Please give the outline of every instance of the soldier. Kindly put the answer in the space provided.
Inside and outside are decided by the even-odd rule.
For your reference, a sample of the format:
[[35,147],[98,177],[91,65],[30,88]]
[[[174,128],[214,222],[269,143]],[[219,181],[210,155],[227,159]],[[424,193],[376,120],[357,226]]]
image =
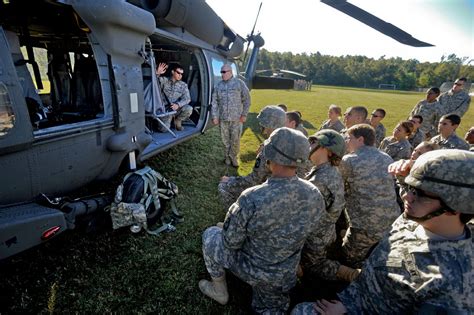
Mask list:
[[297,125],[295,129],[300,131],[305,137],[308,137],[308,133],[306,129],[304,128],[303,123],[302,116],[301,112],[297,111],[294,112],[298,114],[300,119],[300,123]]
[[375,138],[375,147],[379,147],[386,134],[386,129],[382,123],[381,122],[384,118],[386,114],[385,110],[381,108],[378,108],[371,113],[370,124],[375,130],[376,135]]
[[422,155],[416,162],[406,180],[410,190],[404,195],[404,213],[393,225],[391,230],[375,249],[367,261],[361,274],[353,283],[338,295],[339,301],[331,301],[321,300],[315,303],[303,303],[296,306],[291,314],[317,314],[317,312],[335,314],[471,314],[474,307],[474,270],[472,266],[474,259],[473,235],[474,225],[467,224],[474,216],[474,153],[458,150],[443,151],[437,150]]
[[324,211],[323,199],[317,188],[310,183],[296,176],[296,166],[308,157],[309,147],[307,138],[297,131],[284,127],[274,131],[266,141],[263,150],[268,162],[272,175],[265,183],[245,190],[236,202],[229,209],[223,227],[210,227],[203,234],[203,254],[206,267],[213,281],[201,280],[199,286],[201,292],[222,304],[227,304],[228,295],[224,268],[228,270],[253,287],[252,309],[259,314],[283,314],[289,306],[288,291],[296,284],[296,272],[302,248],[307,235],[313,230],[318,228],[317,224]]
[[225,157],[224,161],[226,165],[232,165],[237,168],[239,165],[237,157],[240,149],[241,126],[246,120],[250,105],[250,96],[248,88],[243,81],[233,76],[231,65],[226,64],[221,67],[222,80],[215,87],[212,96],[212,101],[211,116],[213,124],[219,124],[222,140],[225,147]]
[[420,115],[415,115],[411,117],[410,117],[409,121],[412,122],[413,126],[413,130],[411,136],[408,137],[408,141],[410,142],[411,146],[413,149],[417,147],[424,139],[424,136],[420,129],[421,124],[422,125],[423,121],[423,117]]
[[285,126],[292,129],[298,129],[298,125],[299,127],[301,123],[301,118],[299,114],[295,111],[290,111],[292,112],[286,112],[286,119]]
[[349,153],[343,157],[339,168],[345,184],[345,198],[346,202],[345,215],[349,227],[344,237],[342,246],[343,252],[349,266],[359,268],[372,246],[378,242],[389,229],[391,224],[400,213],[400,209],[396,201],[396,197],[393,178],[387,171],[388,165],[394,161],[386,154],[374,147],[375,131],[370,125],[360,124],[347,129],[346,146]]
[[437,102],[437,98],[440,94],[440,89],[436,87],[431,87],[427,92],[426,99],[419,101],[411,111],[410,116],[419,115],[423,117],[422,125],[420,126],[420,130],[424,136],[424,140],[428,140],[437,134],[437,123],[439,107],[439,103]]
[[402,159],[406,159],[410,158],[411,153],[412,149],[411,145],[408,140],[408,137],[412,134],[413,130],[413,123],[410,121],[403,121],[398,124],[393,131],[393,135],[384,139],[381,143],[379,147],[380,150],[386,153],[395,161]]
[[464,140],[470,145],[470,151],[474,151],[474,127],[472,127],[466,132]]
[[[175,129],[179,131],[183,131],[182,122],[191,116],[193,109],[189,104],[191,99],[188,87],[185,82],[181,81],[184,73],[183,67],[178,64],[171,64],[171,78],[160,76],[165,73],[168,67],[165,63],[160,63],[156,69],[156,73],[159,78],[161,88],[166,102],[170,109],[177,112],[174,116]],[[162,120],[169,128],[172,116],[167,116],[162,118]]]
[[438,127],[439,135],[434,137],[430,141],[438,144],[441,148],[446,149],[456,149],[469,150],[469,144],[463,140],[463,139],[456,135],[455,131],[461,122],[461,118],[455,114],[449,114],[441,117]]
[[366,108],[362,106],[353,106],[355,107],[351,107],[347,108],[344,114],[344,122],[345,128],[341,130],[341,134],[345,135],[347,130],[348,129],[353,126],[357,124],[362,124],[366,122],[367,118],[368,112]]
[[341,114],[342,112],[340,107],[334,104],[331,104],[328,111],[328,120],[324,121],[319,130],[327,129],[331,129],[336,131],[340,133],[343,128],[344,130],[344,125],[340,120]]
[[350,282],[357,276],[358,270],[342,265],[337,261],[327,258],[328,249],[336,240],[336,222],[341,214],[345,204],[344,195],[344,182],[337,168],[345,151],[345,147],[344,138],[336,131],[329,129],[324,129],[309,137],[310,147],[310,152],[309,157],[314,166],[306,178],[319,189],[325,202],[326,210],[319,223],[320,229],[314,230],[308,238],[303,249],[301,262],[302,270],[306,276],[307,274],[329,280],[344,280]]
[[454,82],[453,87],[448,91],[442,94],[438,98],[439,105],[440,111],[438,117],[448,114],[457,114],[461,119],[467,111],[469,107],[471,99],[468,93],[463,89],[467,79],[464,77],[458,79]]
[[[225,208],[228,209],[231,204],[234,203],[243,191],[248,188],[263,183],[271,173],[266,166],[266,159],[263,149],[262,151],[263,145],[261,145],[257,151],[257,157],[252,171],[249,175],[232,177],[223,176],[218,186],[218,190],[219,196]],[[259,124],[262,129],[262,135],[266,138],[276,129],[285,126],[286,116],[284,111],[280,108],[276,106],[271,105],[263,108],[257,117]]]

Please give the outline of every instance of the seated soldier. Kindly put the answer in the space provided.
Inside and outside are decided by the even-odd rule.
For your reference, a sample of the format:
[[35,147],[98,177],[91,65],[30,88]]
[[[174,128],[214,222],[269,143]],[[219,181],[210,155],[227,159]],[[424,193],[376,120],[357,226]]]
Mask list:
[[409,120],[413,125],[413,130],[412,135],[408,137],[408,141],[409,141],[413,150],[422,142],[424,141],[424,136],[420,129],[420,127],[423,121],[423,117],[420,115],[415,115],[411,117],[410,116]]
[[[266,165],[266,160],[262,144],[258,149],[255,163],[252,172],[246,176],[234,176],[230,177],[226,176],[222,177],[218,187],[219,196],[223,204],[225,209],[229,208],[231,204],[235,202],[240,194],[246,189],[253,186],[261,184],[271,175]],[[261,132],[264,137],[268,137],[275,129],[286,126],[285,125],[286,118],[284,110],[276,106],[270,105],[263,108],[257,117],[257,119],[261,128]]]
[[436,121],[438,117],[439,105],[437,98],[440,94],[440,89],[436,87],[432,87],[427,90],[425,99],[418,102],[412,110],[409,116],[419,115],[423,117],[422,123],[420,127],[420,130],[424,137],[424,140],[428,140],[437,134],[437,125]]
[[369,122],[371,126],[375,129],[376,136],[375,137],[375,146],[379,148],[380,144],[385,137],[386,133],[386,129],[382,123],[381,122],[384,118],[386,114],[385,110],[381,108],[378,108],[371,113],[371,117]]
[[342,111],[340,107],[334,104],[331,104],[328,111],[328,120],[324,121],[319,130],[327,129],[331,129],[336,131],[340,133],[343,128],[344,130],[344,125],[340,120],[341,115]]
[[302,116],[301,112],[297,111],[294,112],[299,116],[300,123],[295,127],[295,129],[300,131],[304,136],[308,137],[308,133],[306,129],[304,128],[303,123]]
[[345,204],[344,193],[344,182],[337,168],[345,151],[345,146],[344,139],[336,130],[324,129],[309,137],[310,147],[310,152],[309,157],[314,166],[306,178],[319,189],[325,202],[326,210],[320,221],[319,229],[312,232],[308,238],[303,249],[301,263],[302,271],[305,276],[315,277],[330,280],[344,280],[350,282],[358,275],[358,270],[342,265],[337,261],[327,257],[329,248],[336,240],[336,222],[341,214]]
[[393,225],[391,230],[378,245],[368,259],[359,277],[337,296],[340,301],[319,300],[315,303],[301,303],[293,309],[292,314],[369,314],[471,314],[474,307],[473,291],[474,271],[472,264],[474,260],[473,239],[474,226],[468,223],[474,216],[474,153],[460,150],[437,150],[427,153],[418,158],[406,179],[409,189],[404,196],[404,212]]
[[408,140],[408,137],[412,134],[413,130],[413,123],[410,121],[402,121],[397,125],[393,131],[392,136],[384,138],[380,144],[379,149],[387,154],[395,161],[402,159],[407,159],[410,157],[412,149],[411,145]]
[[438,125],[438,129],[439,135],[433,137],[430,141],[439,145],[443,149],[456,149],[469,150],[469,144],[463,140],[463,139],[456,135],[455,131],[461,122],[461,118],[455,114],[449,114],[441,117]]
[[[160,63],[156,69],[156,73],[159,77],[160,82],[160,86],[162,90],[163,97],[168,107],[172,110],[177,112],[174,116],[174,121],[175,129],[179,131],[183,130],[182,122],[191,116],[193,109],[189,104],[191,101],[189,90],[187,84],[180,80],[182,80],[184,72],[183,68],[178,64],[172,64],[171,66],[170,77],[161,77],[167,70],[168,66],[164,63]],[[169,127],[171,122],[172,116],[166,116],[161,119]]]
[[308,157],[309,149],[307,138],[297,131],[284,127],[274,131],[265,142],[263,151],[268,160],[271,176],[265,183],[245,190],[234,204],[229,209],[223,227],[210,227],[203,234],[203,254],[206,267],[213,281],[201,280],[199,286],[201,292],[222,304],[228,303],[228,294],[225,273],[225,268],[250,285],[253,291],[252,308],[257,314],[283,314],[289,307],[288,291],[296,284],[296,272],[305,239],[312,230],[318,229],[318,223],[324,211],[323,199],[318,189],[307,181],[301,179],[296,176],[296,166]]
[[470,151],[474,151],[474,127],[471,127],[466,133],[464,138],[466,142],[470,145]]
[[354,268],[360,268],[369,251],[389,230],[392,223],[399,215],[400,209],[397,203],[393,177],[387,171],[388,165],[394,161],[386,154],[374,147],[375,131],[369,124],[358,124],[348,129],[346,136],[346,146],[349,153],[343,156],[339,169],[345,183],[345,196],[346,202],[345,215],[349,227],[346,232],[343,241],[342,249],[346,264]]
[[367,109],[363,106],[353,106],[355,107],[350,107],[345,110],[344,116],[343,123],[344,121],[345,128],[341,130],[341,134],[345,136],[347,129],[357,124],[361,124],[366,123],[368,113]]

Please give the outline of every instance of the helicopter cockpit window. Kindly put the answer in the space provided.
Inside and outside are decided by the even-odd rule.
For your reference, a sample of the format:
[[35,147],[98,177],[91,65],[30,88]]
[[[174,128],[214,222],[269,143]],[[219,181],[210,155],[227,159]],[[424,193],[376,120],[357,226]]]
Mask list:
[[0,81],[0,138],[8,134],[9,130],[13,128],[15,121],[15,116],[12,108],[8,91],[4,83]]

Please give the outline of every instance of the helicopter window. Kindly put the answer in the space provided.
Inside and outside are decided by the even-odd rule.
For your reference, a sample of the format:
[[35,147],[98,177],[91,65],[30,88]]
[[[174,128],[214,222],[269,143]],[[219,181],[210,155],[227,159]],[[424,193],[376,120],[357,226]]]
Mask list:
[[[217,55],[215,56],[211,56],[211,61],[212,71],[214,78],[214,82],[216,83],[220,81],[221,81],[221,75],[220,71],[222,66],[226,63],[229,63],[228,61]],[[238,74],[237,68],[235,63],[230,63],[231,68],[232,68],[234,76]]]
[[8,91],[4,83],[0,81],[0,137],[5,136],[9,131],[9,130],[13,128],[15,121],[15,116],[12,108]]

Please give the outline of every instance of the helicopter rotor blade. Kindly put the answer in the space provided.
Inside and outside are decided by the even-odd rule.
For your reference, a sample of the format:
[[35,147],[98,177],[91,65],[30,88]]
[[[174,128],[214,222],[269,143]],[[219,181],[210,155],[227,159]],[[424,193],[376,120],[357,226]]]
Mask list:
[[261,2],[259,6],[258,12],[256,18],[251,32],[247,39],[248,41],[246,50],[244,55],[243,64],[245,64],[246,59],[248,51],[250,44],[250,42],[253,38],[254,32],[259,15],[262,5],[263,2]]
[[320,1],[352,17],[382,33],[396,40],[401,43],[411,46],[418,47],[432,47],[434,45],[418,40],[408,33],[390,23],[388,23],[364,10],[344,0],[322,0]]

